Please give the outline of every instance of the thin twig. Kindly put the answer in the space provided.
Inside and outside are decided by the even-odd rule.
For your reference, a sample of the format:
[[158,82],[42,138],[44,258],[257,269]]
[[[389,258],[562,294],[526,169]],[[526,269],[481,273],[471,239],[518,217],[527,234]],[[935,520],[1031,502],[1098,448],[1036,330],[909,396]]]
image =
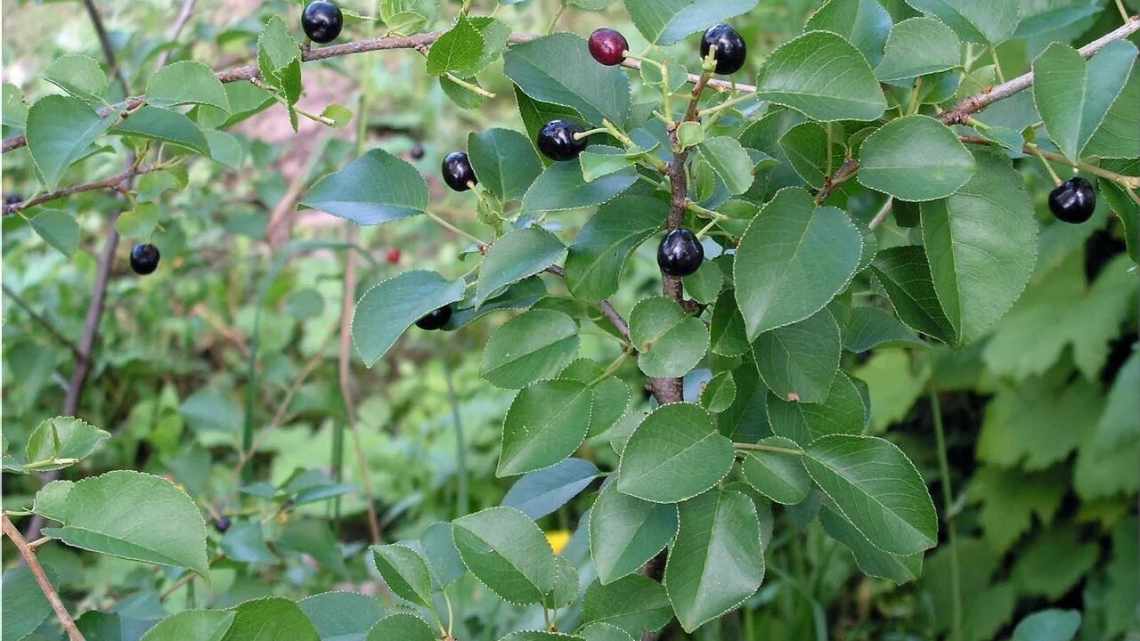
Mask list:
[[889,197],[867,226],[872,230],[878,227],[886,221],[893,209],[894,200],[893,197]]
[[105,58],[122,90],[124,96],[130,96],[130,91],[124,74],[118,63],[113,47],[98,10],[95,5],[93,0],[84,0],[84,4],[97,36]]
[[137,176],[166,168],[169,165],[161,164],[156,164],[143,167],[131,167],[120,173],[107,178],[60,189],[40,195],[30,199],[9,204],[3,204],[3,215],[6,216],[55,200],[79,193],[108,189],[117,191],[121,190],[124,183]]
[[[180,11],[173,24],[167,33],[167,38],[168,44],[173,44],[178,38],[180,34],[192,15],[197,0],[184,0]],[[156,65],[157,69],[165,66],[173,50],[172,46],[161,53]]]
[[37,312],[13,290],[6,284],[2,284],[2,290],[4,295],[10,299],[20,307],[49,334],[58,342],[71,351],[74,357],[78,359],[80,355],[79,349],[75,343],[63,335],[50,320]]
[[0,526],[5,534],[13,543],[29,568],[42,592],[55,613],[59,622],[67,634],[70,641],[86,641],[85,637],[78,629],[73,619],[55,590],[38,560],[34,551],[19,531],[11,522],[8,515],[0,515]]
[[848,158],[844,162],[832,175],[826,178],[823,186],[818,193],[815,199],[816,204],[819,205],[826,201],[840,185],[849,180],[856,175],[859,167],[859,162],[853,158]]
[[[986,91],[962,100],[952,109],[939,116],[944,124],[963,124],[969,116],[995,102],[1011,96],[1032,86],[1035,74],[1031,71],[1020,76],[991,88]],[[1079,53],[1086,58],[1091,57],[1112,42],[1126,38],[1140,29],[1140,16],[1133,16],[1124,25],[1079,49]]]

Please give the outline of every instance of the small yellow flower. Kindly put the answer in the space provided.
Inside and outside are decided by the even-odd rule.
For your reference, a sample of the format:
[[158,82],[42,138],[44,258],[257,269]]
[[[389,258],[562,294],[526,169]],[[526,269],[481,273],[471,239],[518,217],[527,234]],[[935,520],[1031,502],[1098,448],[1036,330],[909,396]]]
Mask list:
[[546,538],[553,550],[555,554],[560,554],[565,548],[571,539],[572,533],[568,530],[554,530],[545,533]]

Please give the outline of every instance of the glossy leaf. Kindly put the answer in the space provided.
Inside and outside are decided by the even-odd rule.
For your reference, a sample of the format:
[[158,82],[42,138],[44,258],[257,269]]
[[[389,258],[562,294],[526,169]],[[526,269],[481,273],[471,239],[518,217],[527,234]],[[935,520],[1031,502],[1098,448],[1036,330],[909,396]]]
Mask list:
[[807,31],[817,30],[828,31],[839,34],[861,51],[871,65],[877,65],[882,57],[884,44],[891,30],[893,22],[891,16],[877,0],[828,0],[808,18],[805,27]]
[[[785,505],[793,505],[801,502],[807,498],[812,488],[812,481],[800,460],[801,456],[797,454],[763,450],[748,451],[742,462],[742,470],[745,480],[757,491],[772,501]],[[774,436],[759,440],[759,445],[795,450],[799,449],[798,445],[790,439],[778,436]]]
[[[585,41],[572,33],[558,33],[510,48],[504,56],[504,73],[514,81],[522,91],[535,100],[564,106],[576,110],[590,123],[599,126],[604,118],[620,125],[624,123],[630,107],[630,94],[628,78],[620,68],[601,66],[590,57]],[[566,69],[573,69],[575,73],[566,73]]]
[[923,17],[904,20],[894,25],[887,40],[882,60],[875,69],[875,76],[882,82],[899,81],[944,71],[959,66],[961,62],[961,44],[955,32],[937,19]]
[[974,158],[961,142],[953,131],[935,119],[920,114],[894,120],[879,129],[865,140],[859,153],[860,167],[857,177],[860,183],[867,187],[890,194],[903,201],[928,201],[946,197],[955,193],[973,177],[977,168]]
[[481,375],[497,386],[510,389],[521,389],[541,379],[550,379],[572,361],[578,350],[578,324],[564,313],[550,310],[532,310],[515,318],[496,329],[485,347]]
[[405,545],[399,544],[371,546],[373,561],[387,585],[395,595],[409,602],[427,607],[432,607],[432,579],[427,563],[417,551]]
[[625,6],[634,24],[648,42],[655,44],[668,45],[678,42],[693,33],[704,30],[715,24],[750,11],[756,6],[758,0],[625,0]]
[[811,403],[816,403],[825,400],[837,370],[842,349],[840,329],[835,319],[826,308],[804,320],[761,334],[753,344],[753,353],[760,376],[771,391],[781,399]]
[[686,314],[675,301],[667,297],[660,296],[645,299],[638,303],[630,314],[629,320],[631,340],[639,351],[638,364],[642,372],[651,377],[681,377],[696,366],[707,351],[709,342],[707,329],[704,323],[697,318]]
[[354,312],[352,327],[353,342],[359,355],[368,367],[373,366],[391,347],[403,332],[417,320],[436,308],[462,299],[465,289],[463,280],[448,281],[435,272],[417,270],[407,272],[382,282],[367,290],[358,302]]
[[631,191],[599,207],[598,211],[581,229],[570,248],[565,265],[567,286],[574,297],[590,301],[596,301],[610,296],[617,291],[626,261],[636,248],[659,230],[663,224],[668,210],[668,203],[659,197],[635,190]]
[[925,252],[920,245],[891,248],[878,253],[873,264],[874,273],[884,288],[900,319],[911,328],[947,343],[954,343],[954,331],[937,296]]
[[827,534],[847,547],[853,554],[861,572],[870,576],[887,579],[901,584],[916,580],[921,574],[923,557],[921,553],[909,555],[896,555],[885,552],[877,548],[844,517],[831,508],[825,506],[820,513],[820,520]]
[[808,472],[816,483],[835,504],[837,511],[878,548],[889,553],[905,555],[920,552],[937,544],[938,521],[932,501],[922,478],[913,464],[897,446],[881,438],[849,435],[830,435],[817,439],[808,446],[803,461]]
[[436,641],[437,634],[428,623],[413,613],[401,612],[386,616],[375,623],[369,631],[365,641]]
[[833,379],[824,400],[816,403],[791,402],[769,394],[767,401],[768,418],[772,432],[806,446],[817,438],[830,434],[857,434],[863,431],[866,415],[866,408],[862,396],[853,381],[840,370]]
[[601,583],[607,585],[636,572],[664,548],[673,542],[678,529],[678,515],[676,505],[649,502],[619,492],[616,483],[609,482],[602,489],[590,512],[589,523],[589,539],[591,555]]
[[697,495],[712,487],[730,471],[733,461],[732,442],[718,432],[711,416],[700,406],[687,403],[677,403],[659,407],[643,420],[630,437],[623,451],[618,470],[617,490],[623,493],[655,503],[674,503]]
[[673,614],[664,586],[641,574],[633,574],[607,585],[595,582],[588,587],[584,599],[580,624],[584,627],[594,623],[606,623],[622,629],[632,636],[639,638],[645,633],[659,630],[672,620]]
[[736,608],[760,587],[765,569],[759,522],[752,500],[738,492],[714,490],[680,504],[680,529],[666,565],[664,583],[678,620],[686,632],[691,632],[706,622]]
[[481,132],[469,134],[467,142],[469,158],[480,184],[501,200],[507,201],[521,199],[533,181],[542,171],[542,164],[539,160],[530,141],[520,133],[510,129],[492,128]]
[[[816,120],[825,121],[848,120],[870,121],[878,119],[886,109],[887,103],[872,70],[861,52],[840,36],[826,31],[813,31],[787,42],[772,53],[759,75],[757,97],[790,107]],[[828,71],[825,75],[817,72],[825,65]]]
[[546,594],[553,588],[554,555],[546,539],[535,523],[519,510],[507,507],[494,507],[454,520],[453,530],[456,546],[465,565],[485,585],[505,600],[520,604],[541,602]]
[[809,194],[801,189],[786,189],[781,191],[761,211],[751,223],[740,242],[734,264],[734,280],[736,284],[736,298],[744,318],[747,336],[751,341],[764,332],[806,319],[820,310],[849,283],[859,263],[863,244],[860,232],[843,212],[831,207],[817,208]]
[[180,61],[165,66],[149,78],[146,91],[148,104],[155,107],[165,107],[189,104],[208,105],[229,112],[230,106],[224,87],[209,67],[199,62],[189,61]]
[[52,94],[41,99],[28,109],[26,134],[28,150],[46,188],[55,190],[67,167],[86,155],[91,144],[113,124],[114,120],[111,116],[102,118],[90,107],[78,99]]
[[556,162],[547,167],[530,186],[523,198],[522,208],[524,212],[533,213],[552,212],[589,207],[605,204],[629,189],[637,181],[635,169],[630,168],[602,177],[588,183],[584,181],[578,159],[571,161]]
[[549,380],[536,383],[522,390],[514,399],[504,421],[502,435],[502,446],[496,474],[501,477],[518,475],[537,470],[556,464],[574,453],[585,439],[590,422],[592,396],[586,383],[568,380]]
[[45,461],[61,461],[51,465],[37,465],[35,469],[42,472],[63,469],[72,463],[59,460],[76,461],[85,458],[101,447],[104,441],[110,438],[111,434],[95,427],[80,419],[69,417],[57,417],[43,420],[32,432],[28,439],[25,450],[25,458],[28,464]]
[[1012,36],[1020,19],[1020,4],[1016,2],[993,2],[989,0],[905,0],[911,7],[926,14],[937,18],[951,27],[964,40],[978,43],[999,44]]
[[342,169],[317,181],[301,198],[302,205],[322,210],[361,225],[377,224],[399,219],[420,213],[428,206],[427,185],[414,166],[380,149],[374,149],[351,162]]
[[549,232],[539,227],[529,227],[515,230],[497,240],[488,250],[480,271],[473,303],[476,308],[501,289],[516,282],[537,274],[554,264],[562,260],[566,253],[566,248],[558,238]]
[[588,487],[598,475],[599,471],[593,463],[582,459],[570,458],[550,467],[526,475],[514,484],[503,499],[502,505],[519,509],[529,517],[536,520],[559,509]]

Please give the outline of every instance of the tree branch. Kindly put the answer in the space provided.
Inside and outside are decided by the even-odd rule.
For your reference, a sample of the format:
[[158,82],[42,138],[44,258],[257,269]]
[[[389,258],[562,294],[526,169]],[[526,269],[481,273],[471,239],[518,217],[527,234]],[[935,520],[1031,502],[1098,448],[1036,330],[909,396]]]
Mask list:
[[38,560],[34,551],[26,540],[12,523],[5,513],[0,516],[0,526],[3,532],[13,543],[32,573],[40,589],[52,608],[59,622],[68,635],[69,641],[86,641],[85,637],[78,629],[73,619],[55,590]]
[[830,176],[826,178],[823,186],[817,194],[815,200],[816,204],[820,205],[828,199],[840,185],[854,177],[858,170],[859,166],[859,162],[852,158],[847,158],[841,166]]
[[124,183],[139,175],[146,174],[166,167],[166,165],[155,164],[145,167],[131,167],[120,173],[104,179],[67,187],[22,201],[3,205],[3,216],[7,216],[39,205],[48,202],[79,193],[108,189],[119,191]]
[[[993,103],[1013,95],[1032,86],[1035,77],[1032,71],[994,87],[982,93],[963,99],[952,109],[940,115],[941,121],[948,125],[963,124],[969,116]],[[1079,53],[1086,58],[1091,57],[1112,42],[1126,38],[1140,29],[1140,16],[1133,16],[1124,25],[1079,49]]]

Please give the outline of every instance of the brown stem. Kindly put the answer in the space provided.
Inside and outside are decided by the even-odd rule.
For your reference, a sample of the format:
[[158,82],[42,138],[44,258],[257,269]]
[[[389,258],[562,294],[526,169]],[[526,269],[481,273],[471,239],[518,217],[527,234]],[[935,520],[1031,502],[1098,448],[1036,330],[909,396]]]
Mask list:
[[34,551],[19,531],[11,522],[6,514],[0,516],[0,526],[5,534],[13,543],[32,573],[40,589],[52,608],[59,622],[68,635],[69,641],[87,641],[78,629],[73,619],[55,590],[38,560]]
[[826,201],[840,185],[854,177],[858,170],[859,162],[852,158],[848,158],[844,162],[832,175],[826,178],[823,186],[817,195],[815,201],[818,206]]
[[[976,95],[963,99],[952,109],[940,115],[942,122],[948,125],[957,124],[964,124],[969,116],[995,102],[1011,96],[1032,86],[1035,74],[1031,71]],[[1079,49],[1079,53],[1086,58],[1091,57],[1112,42],[1126,38],[1140,29],[1140,16],[1133,16],[1124,25]]]
[[4,205],[2,215],[6,216],[55,200],[79,193],[108,189],[117,191],[122,189],[124,183],[137,176],[149,173],[165,167],[160,165],[153,165],[146,167],[132,167],[120,173],[104,179],[67,187],[23,201]]

